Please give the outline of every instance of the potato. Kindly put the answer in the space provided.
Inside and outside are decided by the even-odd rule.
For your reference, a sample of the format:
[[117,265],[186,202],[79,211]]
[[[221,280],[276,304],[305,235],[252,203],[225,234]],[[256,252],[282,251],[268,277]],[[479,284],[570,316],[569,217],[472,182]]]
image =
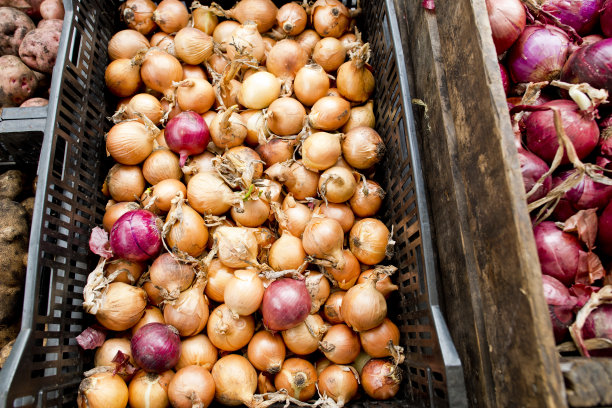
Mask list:
[[43,29],[50,29],[62,32],[63,20],[59,19],[42,19],[38,24],[36,28]]
[[22,207],[25,209],[28,216],[28,220],[30,224],[31,223],[34,209],[35,201],[35,197],[29,197],[27,198],[21,202]]
[[64,19],[64,8],[61,0],[44,0],[40,6],[40,13],[43,19]]
[[0,368],[2,368],[9,356],[12,350],[12,348],[15,342],[15,338],[8,343],[0,349]]
[[45,73],[51,73],[55,64],[56,59],[59,46],[60,32],[54,30],[37,28],[29,32],[22,41],[19,51],[19,55],[25,64],[32,69]]
[[0,57],[0,106],[5,107],[18,106],[31,96],[36,90],[38,82],[34,72],[17,57],[12,55],[5,55]]
[[25,183],[25,175],[21,171],[17,170],[8,170],[0,175],[0,198],[6,198],[10,200],[14,200],[20,195],[23,190]]
[[12,340],[16,338],[20,330],[20,325],[16,323],[9,325],[0,325],[0,347],[3,347]]
[[27,100],[20,105],[20,107],[34,107],[47,106],[48,104],[48,99],[37,97],[33,98],[31,98]]
[[[28,215],[25,208],[19,203],[6,199],[0,199],[0,258],[2,261],[0,264],[0,298],[3,286],[22,286],[24,282],[27,262],[27,244],[29,237]],[[4,323],[1,318],[0,323]]]
[[23,303],[23,289],[20,287],[16,287],[0,286],[0,324],[9,324],[16,321],[20,316]]
[[35,26],[31,19],[23,12],[11,7],[0,7],[0,55],[18,55],[20,45],[27,33],[35,28]]

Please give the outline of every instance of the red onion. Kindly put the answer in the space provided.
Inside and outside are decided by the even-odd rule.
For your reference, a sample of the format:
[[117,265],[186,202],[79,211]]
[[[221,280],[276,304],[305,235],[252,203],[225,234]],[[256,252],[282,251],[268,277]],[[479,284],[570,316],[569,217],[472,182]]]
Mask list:
[[610,202],[599,217],[597,243],[598,241],[597,247],[604,252],[608,254],[612,254],[612,202]]
[[578,34],[584,34],[589,33],[597,22],[603,2],[603,0],[574,0],[570,1],[566,0],[546,0],[541,6],[543,10],[558,18],[562,24],[568,25],[576,30]]
[[575,43],[571,44],[570,49],[570,53],[572,53],[583,47],[585,47],[600,41],[604,39],[604,37],[598,34],[593,34],[583,37],[582,38],[583,42],[579,46]]
[[542,275],[544,294],[548,306],[554,334],[556,342],[560,342],[567,335],[569,325],[574,321],[574,309],[576,305],[576,298],[572,296],[569,291],[559,280],[547,275]]
[[563,67],[561,78],[564,82],[577,83],[587,82],[592,86],[599,89],[605,89],[612,94],[612,38],[608,38],[581,48],[572,54]]
[[125,213],[117,220],[113,226],[110,233],[110,245],[114,255],[118,258],[122,258],[131,261],[144,261],[156,256],[161,247],[161,236],[160,229],[157,224],[159,219],[152,212],[145,210],[136,210]]
[[600,17],[600,24],[602,31],[606,37],[612,37],[612,0],[607,0],[604,6],[604,8]]
[[136,331],[131,340],[131,349],[134,360],[139,367],[148,372],[152,372],[161,373],[174,367],[178,362],[180,355],[180,338],[177,330],[172,326],[160,323],[149,323]]
[[580,257],[584,256],[581,244],[577,237],[565,232],[558,228],[554,222],[546,221],[534,227],[534,232],[537,250],[543,274],[552,276],[568,286],[573,282],[577,273],[585,273],[579,268],[585,268],[587,265],[581,265]]
[[612,159],[612,114],[600,122],[601,137],[599,143],[601,155],[608,159]]
[[526,22],[526,14],[523,6],[520,0],[486,0],[486,4],[492,33],[493,40],[498,56],[510,48],[524,30]]
[[[564,130],[574,146],[579,159],[585,158],[597,145],[599,138],[599,129],[591,113],[580,111],[578,105],[569,100],[555,100],[544,104],[540,107],[555,107],[559,109]],[[524,120],[527,147],[546,162],[551,163],[559,146],[553,118],[553,112],[549,109],[530,113]],[[562,159],[562,164],[570,163],[566,153]]]
[[505,67],[501,63],[497,63],[499,64],[500,72],[502,80],[503,87],[506,94],[507,95],[510,89],[510,79],[507,71]]
[[[595,182],[590,177],[586,176],[579,184],[566,192],[559,203],[559,212],[555,212],[560,220],[564,220],[579,210],[594,208],[602,208],[608,204],[612,195],[612,186],[607,185]],[[575,171],[566,171],[561,173],[553,179],[553,188],[560,184],[569,177]]]
[[604,304],[593,310],[587,318],[582,330],[584,339],[595,338],[605,338],[612,341],[612,304]]
[[80,334],[76,338],[77,343],[82,349],[87,350],[94,349],[103,345],[106,337],[106,333],[93,326],[91,326],[86,329]]
[[267,329],[275,331],[289,330],[304,321],[309,314],[311,307],[311,299],[305,284],[305,280],[299,280],[288,278],[282,278],[271,283],[266,289],[264,293],[262,304],[263,323]]
[[206,148],[210,140],[210,134],[208,126],[202,117],[193,111],[181,112],[169,121],[165,129],[165,139],[168,146],[172,151],[180,154],[180,160],[179,165],[182,167],[185,163],[189,155],[194,155],[202,153]]
[[549,81],[558,78],[569,51],[570,41],[568,35],[560,29],[552,25],[538,26],[533,25],[526,28],[512,47],[509,52],[507,62],[513,81],[521,83],[532,82]]
[[[521,171],[526,193],[530,191],[538,180],[550,169],[544,161],[534,154],[528,151],[523,148],[519,148],[518,151]],[[527,202],[530,203],[544,197],[550,191],[552,182],[551,176],[548,176],[543,183],[532,195],[528,197]]]
[[576,308],[578,309],[583,307],[590,298],[593,293],[599,291],[600,287],[591,286],[584,284],[580,283],[576,283],[569,288],[569,292],[576,300]]

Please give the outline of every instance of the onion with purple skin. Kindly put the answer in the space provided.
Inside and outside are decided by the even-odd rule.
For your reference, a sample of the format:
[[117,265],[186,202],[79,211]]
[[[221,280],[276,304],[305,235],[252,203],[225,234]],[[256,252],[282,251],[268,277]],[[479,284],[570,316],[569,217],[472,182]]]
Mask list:
[[597,247],[604,252],[608,254],[612,254],[612,201],[606,207],[599,217],[598,228]]
[[600,18],[600,24],[602,31],[606,37],[612,37],[612,0],[607,0],[605,4],[602,12]]
[[573,53],[563,67],[561,75],[562,81],[573,83],[580,83],[585,82],[598,89],[606,89],[608,93],[612,93],[612,38],[608,38],[590,45],[582,47]]
[[497,63],[499,64],[500,72],[502,80],[503,87],[506,94],[507,95],[510,89],[510,79],[507,71],[505,67],[501,63]]
[[162,245],[160,229],[158,225],[158,219],[152,212],[145,210],[137,210],[124,213],[114,224],[110,233],[110,246],[115,257],[124,259],[135,262],[141,261],[145,261],[157,255]]
[[612,159],[612,113],[604,119],[599,123],[601,136],[599,144],[601,153],[601,155],[609,159]]
[[[569,100],[555,100],[541,105],[541,107],[553,107],[559,110],[564,131],[573,144],[579,159],[584,159],[597,145],[599,138],[599,129],[591,113],[580,110],[577,104]],[[549,164],[552,162],[559,146],[557,139],[557,134],[554,124],[552,109],[531,112],[524,121],[527,148]],[[569,163],[568,156],[564,154],[561,164]]]
[[173,368],[178,362],[180,355],[180,338],[177,330],[172,326],[160,323],[149,323],[136,331],[131,340],[131,349],[134,360],[139,367],[148,372],[153,372],[160,373]]
[[612,304],[604,304],[591,312],[587,318],[583,327],[582,332],[584,339],[595,338],[605,338],[612,341]]
[[304,321],[309,314],[311,307],[311,299],[305,284],[305,280],[299,280],[288,278],[283,278],[274,281],[267,287],[264,293],[262,304],[263,323],[268,330],[277,331],[287,330],[292,328]]
[[[559,220],[563,221],[578,211],[593,208],[602,208],[606,206],[612,196],[612,186],[595,182],[590,177],[586,176],[578,185],[568,190],[561,199],[557,208],[555,214]],[[553,188],[560,184],[569,177],[575,171],[566,171],[553,178]]]
[[574,52],[583,47],[585,47],[600,41],[604,39],[604,37],[598,34],[594,34],[583,37],[582,38],[583,41],[582,44],[578,45],[574,43],[570,45],[570,54]]
[[[548,165],[536,155],[528,151],[523,148],[519,148],[518,151],[521,171],[526,193],[530,192],[533,187],[536,183],[549,169]],[[527,198],[527,202],[530,203],[544,197],[550,191],[552,183],[552,179],[549,175],[543,182],[543,183],[532,195]]]
[[586,265],[581,265],[580,261],[581,253],[584,253],[582,246],[578,238],[559,229],[555,223],[550,221],[545,221],[534,227],[534,231],[536,246],[543,274],[552,276],[560,281],[567,286],[573,283],[577,273],[588,273],[578,269],[586,267]]
[[183,167],[189,155],[195,155],[204,152],[210,140],[210,134],[208,126],[202,117],[196,113],[191,111],[179,113],[169,121],[165,129],[165,139],[168,146],[171,150],[180,155],[179,165]]
[[507,64],[513,81],[520,83],[547,81],[558,79],[569,52],[570,41],[568,35],[560,29],[552,25],[538,26],[533,25],[526,28],[511,48],[507,60]]
[[493,40],[498,56],[510,48],[524,30],[526,22],[526,15],[524,7],[520,0],[486,0],[486,5],[492,33]]
[[589,33],[597,23],[604,0],[546,0],[541,6],[543,10],[558,18],[561,23],[570,26],[581,35]]
[[556,342],[562,341],[568,333],[568,329],[574,319],[574,309],[576,305],[576,298],[572,296],[569,291],[559,280],[547,275],[542,275],[544,295],[548,306],[554,334]]

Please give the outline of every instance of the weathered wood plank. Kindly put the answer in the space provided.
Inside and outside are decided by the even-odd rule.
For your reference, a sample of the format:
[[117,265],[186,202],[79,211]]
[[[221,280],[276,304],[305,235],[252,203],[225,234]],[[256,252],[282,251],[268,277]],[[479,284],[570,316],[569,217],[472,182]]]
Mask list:
[[577,357],[578,358],[563,358],[561,361],[561,370],[565,379],[568,402],[571,407],[587,407],[612,406],[612,358],[594,358],[590,359]]

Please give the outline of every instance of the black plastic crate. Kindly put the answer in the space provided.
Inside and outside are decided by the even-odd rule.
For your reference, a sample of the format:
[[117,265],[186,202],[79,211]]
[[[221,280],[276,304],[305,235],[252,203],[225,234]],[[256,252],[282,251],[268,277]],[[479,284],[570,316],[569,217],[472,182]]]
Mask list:
[[[89,231],[102,221],[106,201],[99,189],[106,174],[102,168],[105,157],[104,134],[111,126],[105,118],[114,108],[111,98],[107,99],[104,89],[104,71],[107,64],[106,45],[115,30],[118,0],[69,0],[65,7],[68,23],[64,28],[69,46],[58,54],[58,61],[63,67],[61,88],[51,98],[47,123],[42,147],[36,204],[31,238],[22,328],[12,353],[0,374],[0,405],[10,407],[33,406],[59,407],[74,406],[79,383],[92,355],[81,351],[74,338],[86,327],[88,320],[82,309],[82,292],[88,274],[98,261],[88,250]],[[379,167],[377,178],[387,192],[382,219],[395,227],[396,255],[392,261],[399,269],[395,277],[400,287],[399,293],[389,305],[389,317],[399,325],[406,354],[403,386],[395,400],[378,402],[363,399],[350,404],[354,406],[467,406],[462,367],[443,318],[439,304],[435,259],[431,236],[427,203],[411,106],[397,17],[393,1],[362,0],[361,26],[365,41],[371,42],[372,54],[371,62],[376,80],[375,103],[378,130],[387,145],[387,156]]]

